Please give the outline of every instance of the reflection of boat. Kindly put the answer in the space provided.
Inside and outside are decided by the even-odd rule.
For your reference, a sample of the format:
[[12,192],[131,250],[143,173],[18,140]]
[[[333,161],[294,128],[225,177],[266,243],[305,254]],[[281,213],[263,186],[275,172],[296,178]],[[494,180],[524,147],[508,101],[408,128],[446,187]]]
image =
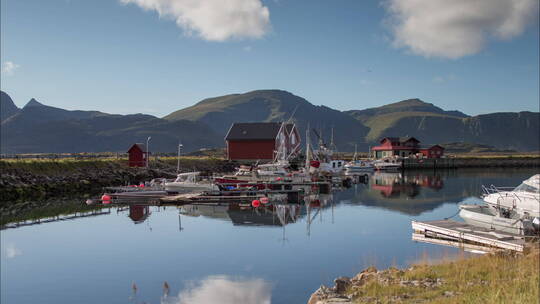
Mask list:
[[190,172],[178,174],[176,180],[172,182],[165,182],[164,185],[166,192],[185,192],[202,191],[206,191],[219,190],[217,186],[212,183],[208,182],[202,182],[200,179],[200,172]]

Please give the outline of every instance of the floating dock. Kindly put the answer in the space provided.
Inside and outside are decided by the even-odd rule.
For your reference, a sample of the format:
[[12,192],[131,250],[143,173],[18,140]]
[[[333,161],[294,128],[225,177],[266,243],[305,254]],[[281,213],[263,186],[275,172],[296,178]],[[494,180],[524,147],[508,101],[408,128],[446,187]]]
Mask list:
[[[526,245],[525,237],[521,235],[513,234],[470,225],[460,222],[449,220],[439,220],[437,221],[430,221],[426,222],[412,221],[412,227],[416,234],[420,234],[424,236],[421,241],[434,240],[433,243],[441,243],[442,240],[445,245],[457,246],[460,242],[468,245],[473,245],[510,250],[518,252],[523,252]],[[414,239],[420,240],[421,237],[412,235]],[[459,246],[464,248],[467,246]]]

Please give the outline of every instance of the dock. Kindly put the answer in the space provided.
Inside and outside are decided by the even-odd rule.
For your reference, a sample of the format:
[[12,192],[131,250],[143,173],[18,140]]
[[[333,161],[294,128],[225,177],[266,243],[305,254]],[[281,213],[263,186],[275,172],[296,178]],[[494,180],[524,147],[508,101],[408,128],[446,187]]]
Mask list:
[[[519,252],[523,252],[526,246],[526,241],[524,236],[515,234],[508,233],[470,225],[460,222],[449,220],[437,220],[424,222],[416,221],[412,221],[412,227],[415,233],[425,236],[423,238],[418,236],[413,235],[413,239],[425,241],[434,239],[433,243],[443,243],[446,245],[456,246],[460,244],[467,244],[467,246],[471,245],[488,247],[514,251]],[[467,247],[463,245],[462,248]]]
[[205,193],[189,193],[170,196],[167,196],[160,198],[160,202],[170,204],[182,204],[205,203],[214,203],[221,202],[219,203],[232,202],[251,202],[262,197],[268,197],[272,200],[279,196],[291,202],[298,202],[304,191],[300,190],[268,190],[263,190],[230,191],[221,191]]

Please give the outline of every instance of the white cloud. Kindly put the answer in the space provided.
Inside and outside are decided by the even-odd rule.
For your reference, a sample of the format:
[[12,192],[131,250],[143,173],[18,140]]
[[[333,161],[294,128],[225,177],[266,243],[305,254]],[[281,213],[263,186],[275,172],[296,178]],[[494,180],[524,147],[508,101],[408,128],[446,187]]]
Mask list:
[[247,46],[243,47],[243,50],[246,52],[250,52],[252,49],[252,47],[250,46]]
[[21,66],[10,61],[5,61],[2,65],[1,72],[6,75],[13,75],[13,73]]
[[198,283],[181,291],[177,297],[164,297],[161,302],[163,304],[186,304],[190,303],[207,304],[219,303],[224,304],[249,303],[254,304],[271,304],[271,287],[269,283],[262,279],[236,280],[226,276],[211,276]]
[[457,58],[478,53],[484,46],[488,39],[508,40],[523,33],[527,26],[538,20],[539,0],[385,0],[384,6],[389,14],[388,22],[394,36],[394,46],[407,48],[413,53],[429,57]]
[[270,29],[270,16],[268,8],[264,6],[260,0],[119,0],[124,4],[128,4],[133,3],[145,10],[153,10],[157,11],[160,17],[173,18],[178,26],[183,29],[187,35],[195,35],[205,40],[214,41],[223,41],[231,39],[252,38],[260,38],[266,34]]
[[15,257],[18,256],[22,255],[22,251],[20,249],[16,248],[14,244],[8,244],[6,247],[6,257],[10,259]]

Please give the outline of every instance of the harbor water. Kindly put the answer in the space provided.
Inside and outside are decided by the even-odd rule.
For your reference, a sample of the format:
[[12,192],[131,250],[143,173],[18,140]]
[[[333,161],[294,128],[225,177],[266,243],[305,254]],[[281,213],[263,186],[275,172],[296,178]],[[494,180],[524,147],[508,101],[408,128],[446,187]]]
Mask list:
[[172,207],[138,206],[105,208],[103,214],[1,230],[1,303],[272,303],[306,303],[311,293],[322,284],[332,285],[335,278],[344,275],[352,276],[372,264],[381,269],[391,266],[406,267],[412,263],[429,260],[448,259],[465,254],[458,249],[411,241],[411,220],[435,220],[450,217],[457,219],[458,204],[464,202],[480,202],[481,185],[515,186],[539,171],[534,169],[457,169],[374,174],[367,183],[360,183],[328,195],[308,196],[305,203],[255,208],[236,204]]

